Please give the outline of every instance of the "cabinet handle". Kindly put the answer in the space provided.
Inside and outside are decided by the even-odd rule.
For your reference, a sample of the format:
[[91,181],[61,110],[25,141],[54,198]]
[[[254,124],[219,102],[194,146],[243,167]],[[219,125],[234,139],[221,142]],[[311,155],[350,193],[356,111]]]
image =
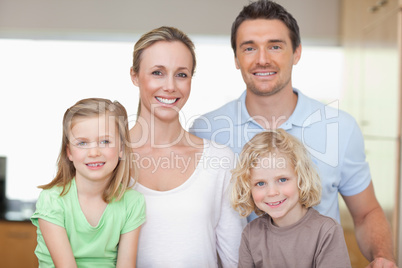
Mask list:
[[388,0],[382,0],[378,1],[376,5],[370,7],[369,10],[372,13],[374,13],[378,11],[381,7],[385,6],[388,2]]
[[31,237],[30,233],[26,232],[11,232],[7,233],[7,235],[8,238],[19,239],[26,239]]

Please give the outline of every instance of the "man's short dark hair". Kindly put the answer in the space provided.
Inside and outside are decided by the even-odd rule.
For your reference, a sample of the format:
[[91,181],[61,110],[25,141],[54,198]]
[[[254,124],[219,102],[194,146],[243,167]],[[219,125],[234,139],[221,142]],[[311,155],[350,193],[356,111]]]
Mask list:
[[278,4],[272,1],[268,0],[259,0],[243,7],[243,9],[236,18],[232,25],[231,34],[231,45],[236,57],[236,44],[237,32],[239,27],[244,21],[257,19],[278,20],[282,21],[286,25],[289,30],[290,38],[292,43],[293,53],[301,42],[300,36],[299,27],[295,19],[285,8]]

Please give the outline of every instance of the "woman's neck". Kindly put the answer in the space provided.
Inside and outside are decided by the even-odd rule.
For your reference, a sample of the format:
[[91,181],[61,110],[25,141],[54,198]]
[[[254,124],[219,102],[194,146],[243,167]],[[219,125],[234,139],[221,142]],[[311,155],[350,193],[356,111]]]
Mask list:
[[162,122],[156,119],[154,120],[147,120],[143,118],[139,118],[134,126],[130,131],[131,142],[135,146],[141,147],[146,145],[156,147],[170,147],[174,145],[179,145],[185,143],[187,136],[188,136],[188,132],[184,130],[178,120],[167,122]]

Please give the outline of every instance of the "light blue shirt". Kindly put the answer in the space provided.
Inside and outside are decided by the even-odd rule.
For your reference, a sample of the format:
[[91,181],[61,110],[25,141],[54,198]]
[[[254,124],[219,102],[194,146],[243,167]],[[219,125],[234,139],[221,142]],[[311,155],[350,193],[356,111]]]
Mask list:
[[[320,204],[315,207],[321,214],[331,217],[340,222],[338,199],[338,192],[346,197],[358,194],[367,188],[371,181],[371,177],[368,164],[365,159],[364,144],[362,133],[353,117],[335,107],[333,103],[329,106],[303,95],[299,90],[293,89],[298,96],[296,108],[290,117],[280,127],[301,140],[310,153],[315,164],[322,181],[322,199]],[[230,147],[238,157],[245,144],[256,134],[265,130],[248,113],[245,103],[246,91],[238,99],[230,102],[223,106],[196,119],[189,131],[204,139],[209,139]],[[249,221],[255,218],[255,213],[249,219]]]

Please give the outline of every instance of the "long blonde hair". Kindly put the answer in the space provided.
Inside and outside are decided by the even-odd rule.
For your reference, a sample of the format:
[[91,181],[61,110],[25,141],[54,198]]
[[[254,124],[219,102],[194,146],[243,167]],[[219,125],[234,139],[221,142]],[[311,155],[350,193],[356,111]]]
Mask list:
[[118,128],[122,154],[115,169],[114,170],[108,185],[105,189],[102,197],[105,202],[110,203],[115,197],[116,201],[122,197],[125,191],[129,187],[131,176],[135,181],[137,174],[136,167],[133,163],[134,160],[131,153],[128,125],[128,119],[126,109],[117,101],[113,102],[107,99],[97,98],[90,98],[81,100],[65,111],[63,119],[63,128],[62,145],[57,164],[58,168],[55,178],[49,183],[37,187],[44,189],[49,189],[55,186],[63,187],[60,195],[63,196],[69,191],[71,185],[71,181],[76,174],[76,170],[72,162],[68,159],[67,148],[69,145],[69,132],[72,126],[72,120],[79,118],[92,117],[101,115],[112,116],[114,117],[116,125]]
[[232,179],[234,182],[232,190],[231,200],[233,208],[239,212],[241,216],[246,217],[253,211],[258,215],[266,213],[259,209],[255,204],[251,194],[250,171],[261,158],[271,153],[281,153],[292,165],[298,178],[299,200],[302,206],[308,208],[316,205],[320,203],[321,195],[321,183],[320,178],[314,167],[308,152],[301,142],[283,129],[279,129],[261,132],[254,136],[244,147],[241,153],[236,167],[232,172]]

